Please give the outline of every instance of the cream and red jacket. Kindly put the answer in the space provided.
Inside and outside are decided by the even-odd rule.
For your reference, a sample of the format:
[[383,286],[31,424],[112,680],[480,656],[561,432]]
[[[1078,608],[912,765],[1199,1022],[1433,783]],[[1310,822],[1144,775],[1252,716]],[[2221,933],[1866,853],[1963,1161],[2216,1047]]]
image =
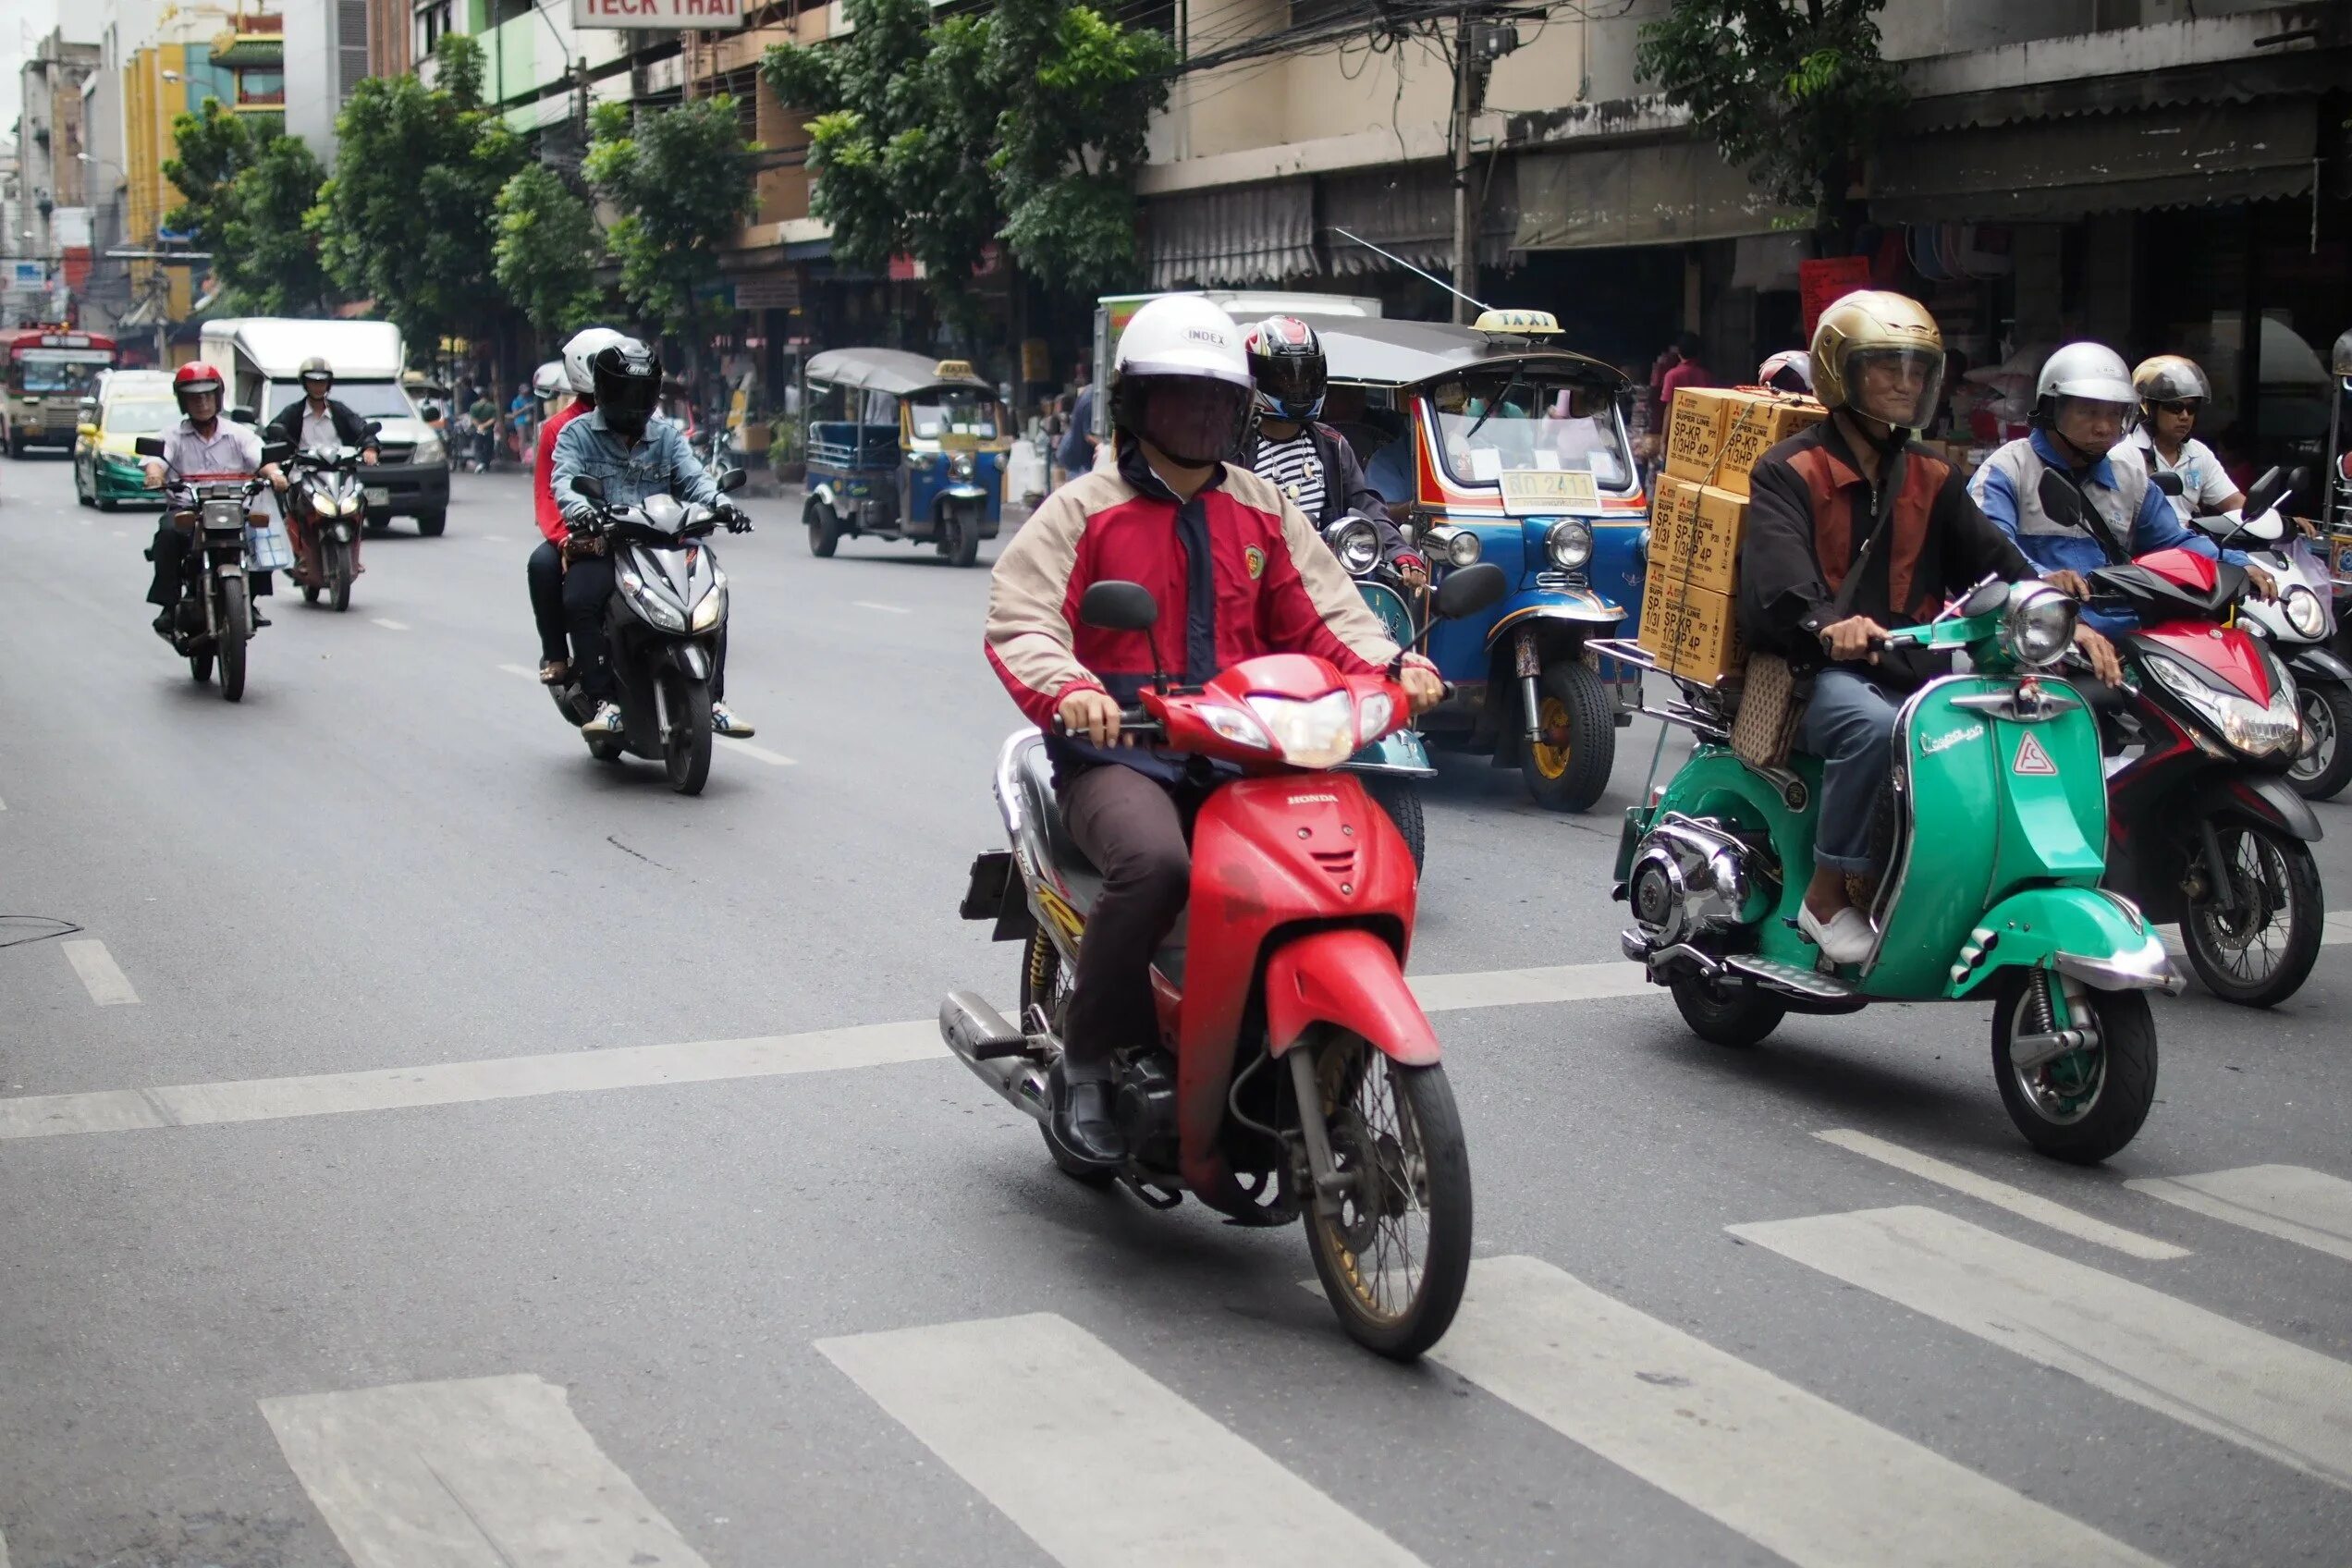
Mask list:
[[[1093,687],[1131,704],[1157,668],[1194,685],[1245,658],[1290,651],[1324,656],[1346,673],[1374,673],[1400,652],[1304,515],[1262,477],[1229,462],[1192,500],[1180,504],[1124,438],[1104,450],[1096,468],[1053,492],[1015,534],[994,567],[986,633],[986,657],[1024,715],[1052,736],[1052,714],[1070,689]],[[1160,617],[1149,632],[1109,631],[1079,624],[1079,603],[1087,586],[1101,579],[1135,582],[1153,593]]]

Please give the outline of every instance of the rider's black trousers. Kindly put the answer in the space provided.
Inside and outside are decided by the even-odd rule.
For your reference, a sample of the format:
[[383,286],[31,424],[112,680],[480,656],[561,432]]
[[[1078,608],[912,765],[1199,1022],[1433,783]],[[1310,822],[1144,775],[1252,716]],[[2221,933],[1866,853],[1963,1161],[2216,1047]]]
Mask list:
[[[191,533],[174,528],[167,519],[159,523],[150,551],[153,568],[147,602],[166,609],[178,603],[185,579],[186,563],[191,545]],[[250,597],[255,599],[271,595],[272,573],[264,571],[249,572]]]
[[563,591],[565,575],[559,550],[552,542],[543,540],[528,558],[527,574],[529,594],[545,661],[564,662],[569,658]]
[[1180,802],[1165,785],[1129,766],[1104,763],[1076,775],[1059,789],[1064,820],[1072,839],[1105,877],[1102,892],[1087,917],[1066,1017],[1064,1047],[1070,1070],[1097,1068],[1117,1047],[1157,1043],[1158,1027],[1148,972],[1153,954],[1171,931],[1189,897],[1190,855]]

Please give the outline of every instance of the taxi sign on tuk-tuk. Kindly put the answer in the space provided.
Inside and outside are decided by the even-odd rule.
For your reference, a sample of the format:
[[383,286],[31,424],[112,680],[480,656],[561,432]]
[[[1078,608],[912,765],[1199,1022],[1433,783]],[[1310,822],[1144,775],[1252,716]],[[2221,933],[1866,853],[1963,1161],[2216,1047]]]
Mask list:
[[1504,514],[1514,517],[1553,515],[1567,511],[1599,508],[1599,495],[1593,473],[1584,470],[1504,470],[1498,478]]
[[1547,312],[1525,309],[1485,310],[1474,322],[1473,330],[1484,336],[1535,337],[1555,337],[1562,334],[1555,315]]
[[934,368],[934,374],[940,382],[977,380],[975,374],[969,361],[957,359],[939,360]]

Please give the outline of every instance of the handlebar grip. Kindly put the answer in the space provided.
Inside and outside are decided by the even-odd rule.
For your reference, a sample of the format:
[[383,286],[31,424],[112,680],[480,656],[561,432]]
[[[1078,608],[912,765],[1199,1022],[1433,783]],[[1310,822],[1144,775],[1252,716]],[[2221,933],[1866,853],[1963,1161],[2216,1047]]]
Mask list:
[[1441,680],[1440,684],[1441,693],[1441,701],[1451,701],[1457,695],[1457,688],[1453,682]]

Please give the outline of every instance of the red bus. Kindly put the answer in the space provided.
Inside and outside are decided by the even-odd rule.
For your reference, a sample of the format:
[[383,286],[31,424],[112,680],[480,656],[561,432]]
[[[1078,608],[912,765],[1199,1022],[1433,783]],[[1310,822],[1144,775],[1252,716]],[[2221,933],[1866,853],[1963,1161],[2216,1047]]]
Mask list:
[[91,396],[99,374],[118,362],[117,345],[109,337],[56,326],[42,326],[0,335],[6,346],[6,394],[0,400],[0,426],[4,426],[8,455],[20,458],[29,446],[41,445],[70,448],[76,438],[82,399]]

